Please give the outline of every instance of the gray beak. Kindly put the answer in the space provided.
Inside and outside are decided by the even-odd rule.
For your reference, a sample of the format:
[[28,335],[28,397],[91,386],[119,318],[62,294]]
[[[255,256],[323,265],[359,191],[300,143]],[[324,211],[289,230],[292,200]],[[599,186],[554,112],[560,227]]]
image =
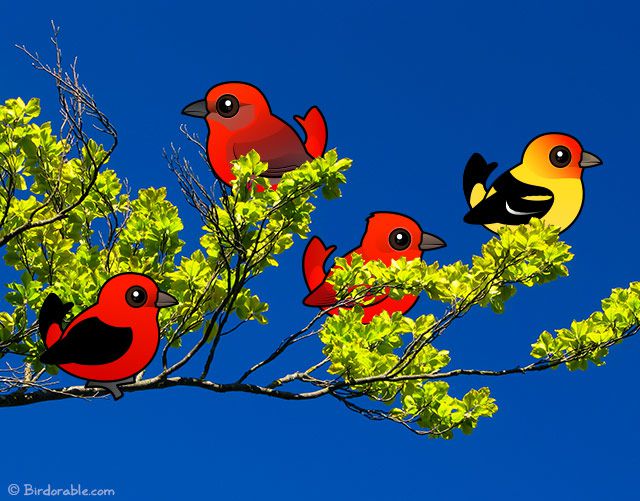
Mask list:
[[159,290],[157,299],[154,305],[158,308],[162,308],[172,306],[178,304],[178,301],[174,297],[167,293]]
[[203,118],[207,116],[208,112],[206,105],[206,100],[200,100],[192,103],[188,105],[182,110],[182,114],[199,118]]
[[602,164],[602,160],[594,154],[584,151],[583,151],[580,162],[579,161],[579,166],[583,168],[587,168],[597,166]]
[[433,250],[447,246],[443,240],[436,236],[428,233],[423,233],[421,242],[419,246],[419,250],[426,251]]

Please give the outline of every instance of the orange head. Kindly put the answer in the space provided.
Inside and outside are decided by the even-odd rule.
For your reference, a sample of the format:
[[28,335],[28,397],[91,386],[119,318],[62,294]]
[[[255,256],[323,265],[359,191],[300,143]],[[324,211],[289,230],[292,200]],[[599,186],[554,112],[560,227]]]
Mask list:
[[365,260],[380,259],[389,264],[392,259],[398,259],[403,256],[409,260],[421,257],[423,251],[436,249],[446,246],[445,242],[437,236],[423,232],[418,223],[411,218],[401,214],[389,212],[373,212],[367,220],[367,227],[361,242],[360,252]]
[[584,168],[596,166],[602,163],[597,156],[584,150],[577,139],[569,135],[558,133],[547,133],[534,138],[526,147],[522,160],[522,165],[534,171],[538,176],[549,178],[581,178]]
[[153,280],[145,275],[136,273],[123,273],[112,277],[104,283],[99,294],[97,306],[100,311],[100,319],[104,322],[115,327],[126,326],[131,326],[132,320],[156,318],[159,309],[177,304],[176,299],[168,293],[161,291]]
[[246,128],[260,118],[271,114],[270,107],[266,98],[258,88],[250,84],[241,82],[225,82],[212,87],[207,93],[205,99],[194,102],[185,107],[182,112],[183,114],[206,119],[210,129],[225,129],[229,131],[235,131]]

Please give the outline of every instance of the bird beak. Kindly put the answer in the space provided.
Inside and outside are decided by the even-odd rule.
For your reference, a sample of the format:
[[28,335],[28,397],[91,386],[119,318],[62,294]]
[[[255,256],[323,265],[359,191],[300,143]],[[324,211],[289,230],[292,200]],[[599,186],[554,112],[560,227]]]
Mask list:
[[158,308],[162,308],[172,306],[178,304],[178,301],[171,295],[163,291],[159,291],[157,299],[154,305]]
[[447,246],[443,240],[436,236],[428,233],[423,233],[421,242],[418,248],[423,251],[433,250]]
[[208,112],[206,105],[206,100],[200,100],[189,104],[182,110],[182,114],[199,118],[203,118],[207,116]]
[[579,165],[582,168],[587,168],[597,166],[602,164],[602,160],[594,154],[584,151],[583,151]]

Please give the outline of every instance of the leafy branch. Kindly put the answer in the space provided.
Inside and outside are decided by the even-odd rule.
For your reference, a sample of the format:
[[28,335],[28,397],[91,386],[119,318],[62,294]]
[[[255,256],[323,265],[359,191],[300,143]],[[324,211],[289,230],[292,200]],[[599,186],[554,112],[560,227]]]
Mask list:
[[[21,99],[7,101],[0,118],[0,214],[0,249],[29,230],[53,224],[68,216],[72,211],[80,206],[92,191],[101,168],[107,163],[118,143],[117,131],[108,118],[100,109],[87,88],[80,84],[75,61],[70,65],[69,71],[64,70],[61,50],[58,44],[58,28],[52,24],[53,34],[51,39],[56,55],[56,64],[52,66],[43,63],[37,53],[32,53],[24,46],[18,46],[32,61],[34,67],[52,77],[57,89],[62,121],[60,132],[62,140],[57,143],[51,133],[50,123],[39,126],[29,123],[31,118],[39,115],[39,101],[34,99],[25,106]],[[88,136],[86,118],[96,130],[109,136],[111,144],[107,150],[101,147]],[[25,191],[25,176],[34,175],[35,179],[30,191],[32,195],[25,199],[18,196],[19,192]],[[68,156],[73,150],[78,157],[68,161]]]
[[[351,159],[339,159],[335,149],[285,175],[274,190],[261,175],[267,168],[255,151],[235,161],[235,180],[231,188],[199,179],[179,147],[172,145],[164,156],[188,203],[200,214],[203,226],[198,249],[185,255],[180,234],[183,228],[177,207],[166,199],[166,189],[146,188],[132,195],[114,170],[104,168],[118,142],[115,130],[78,78],[75,61],[65,73],[54,27],[55,66],[43,65],[38,55],[23,49],[39,69],[52,76],[58,88],[62,118],[60,137],[53,136],[51,123],[35,124],[40,112],[38,100],[9,99],[0,109],[0,242],[6,267],[14,269],[15,280],[7,284],[6,309],[0,313],[0,356],[8,367],[0,373],[0,408],[70,398],[94,399],[106,396],[102,391],[75,385],[54,366],[43,366],[38,359],[44,348],[37,334],[37,312],[50,291],[75,304],[72,316],[94,302],[102,283],[115,274],[129,270],[147,274],[179,300],[179,306],[160,312],[161,346],[158,361],[123,389],[128,393],[182,386],[196,387],[216,393],[243,392],[288,400],[305,400],[328,397],[369,419],[393,421],[420,435],[451,438],[456,429],[471,433],[481,417],[491,417],[498,408],[487,387],[471,388],[461,397],[450,396],[448,379],[455,377],[503,377],[558,368],[586,369],[589,361],[601,366],[609,348],[640,331],[640,282],[615,291],[602,302],[602,310],[553,333],[544,332],[531,344],[533,361],[498,370],[451,368],[452,354],[433,345],[444,341],[452,325],[460,323],[471,309],[488,307],[500,314],[518,289],[544,284],[568,275],[569,247],[558,239],[558,230],[534,219],[528,226],[506,227],[480,249],[468,265],[460,261],[444,265],[401,259],[388,265],[353,255],[350,260],[337,257],[330,281],[337,294],[337,303],[314,314],[304,326],[274,337],[274,346],[247,367],[237,367],[237,377],[230,382],[216,381],[209,375],[219,361],[219,345],[246,328],[265,328],[269,304],[252,291],[256,279],[299,239],[307,238],[317,192],[329,199],[339,197]],[[407,294],[429,298],[433,313],[415,317],[384,312],[363,325],[363,311],[380,293],[398,299]],[[284,365],[284,354],[316,337],[324,346],[313,363]],[[106,149],[89,137],[85,116],[111,139]],[[200,139],[182,128],[187,141],[205,159]],[[279,370],[280,377],[265,377],[266,367]]]

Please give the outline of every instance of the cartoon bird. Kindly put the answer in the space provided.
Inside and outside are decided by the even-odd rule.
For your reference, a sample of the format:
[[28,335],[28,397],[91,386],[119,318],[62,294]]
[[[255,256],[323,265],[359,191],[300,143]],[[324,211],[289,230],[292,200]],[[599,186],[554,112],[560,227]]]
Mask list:
[[97,303],[81,312],[63,330],[62,321],[72,307],[72,303],[63,303],[55,293],[49,294],[42,305],[39,316],[39,329],[41,337],[47,348],[40,356],[41,363],[56,365],[69,374],[87,380],[87,387],[106,388],[116,400],[123,395],[118,385],[134,382],[135,376],[149,364],[155,355],[159,342],[158,309],[178,304],[176,299],[169,294],[159,290],[155,282],[147,276],[136,273],[124,273],[112,277],[103,284],[99,294]]
[[253,150],[257,151],[262,161],[268,163],[268,169],[262,174],[275,185],[283,174],[298,167],[303,163],[323,154],[327,140],[327,128],[325,120],[319,109],[315,106],[309,109],[304,117],[294,116],[295,120],[301,125],[305,133],[304,143],[292,127],[271,112],[270,106],[266,98],[258,88],[250,84],[241,82],[229,82],[216,85],[207,92],[205,99],[191,103],[182,110],[182,114],[205,119],[208,127],[207,152],[208,158],[214,173],[225,184],[230,185],[234,177],[231,170],[231,161]]
[[[359,246],[349,252],[344,256],[349,264],[353,253],[359,253],[365,262],[372,260],[380,260],[389,267],[392,260],[404,257],[408,260],[421,258],[423,252],[443,247],[447,244],[437,236],[423,232],[417,222],[408,216],[391,212],[374,212],[367,220],[367,226]],[[326,247],[320,238],[314,236],[306,247],[303,258],[303,273],[306,284],[310,291],[303,301],[304,305],[321,308],[327,308],[336,304],[337,300],[335,290],[326,280],[332,272],[325,272],[324,266],[330,254],[335,250],[336,246]],[[406,313],[413,307],[418,298],[412,295],[406,295],[400,299],[393,299],[382,293],[363,305],[364,311],[363,323],[369,323],[374,316],[384,311],[391,313],[398,311]],[[329,311],[330,315],[337,313],[337,308]]]
[[480,154],[474,153],[467,163],[463,177],[463,191],[471,209],[464,215],[464,221],[471,224],[480,224],[495,233],[502,225],[513,225],[526,224],[534,217],[542,219],[547,223],[560,227],[561,232],[567,230],[579,216],[583,205],[584,193],[582,177],[583,169],[599,165],[603,162],[595,155],[584,150],[578,140],[569,135],[557,133],[548,133],[536,137],[527,145],[520,164],[499,176],[490,187],[485,186],[489,175],[498,166],[495,162],[488,164]]

